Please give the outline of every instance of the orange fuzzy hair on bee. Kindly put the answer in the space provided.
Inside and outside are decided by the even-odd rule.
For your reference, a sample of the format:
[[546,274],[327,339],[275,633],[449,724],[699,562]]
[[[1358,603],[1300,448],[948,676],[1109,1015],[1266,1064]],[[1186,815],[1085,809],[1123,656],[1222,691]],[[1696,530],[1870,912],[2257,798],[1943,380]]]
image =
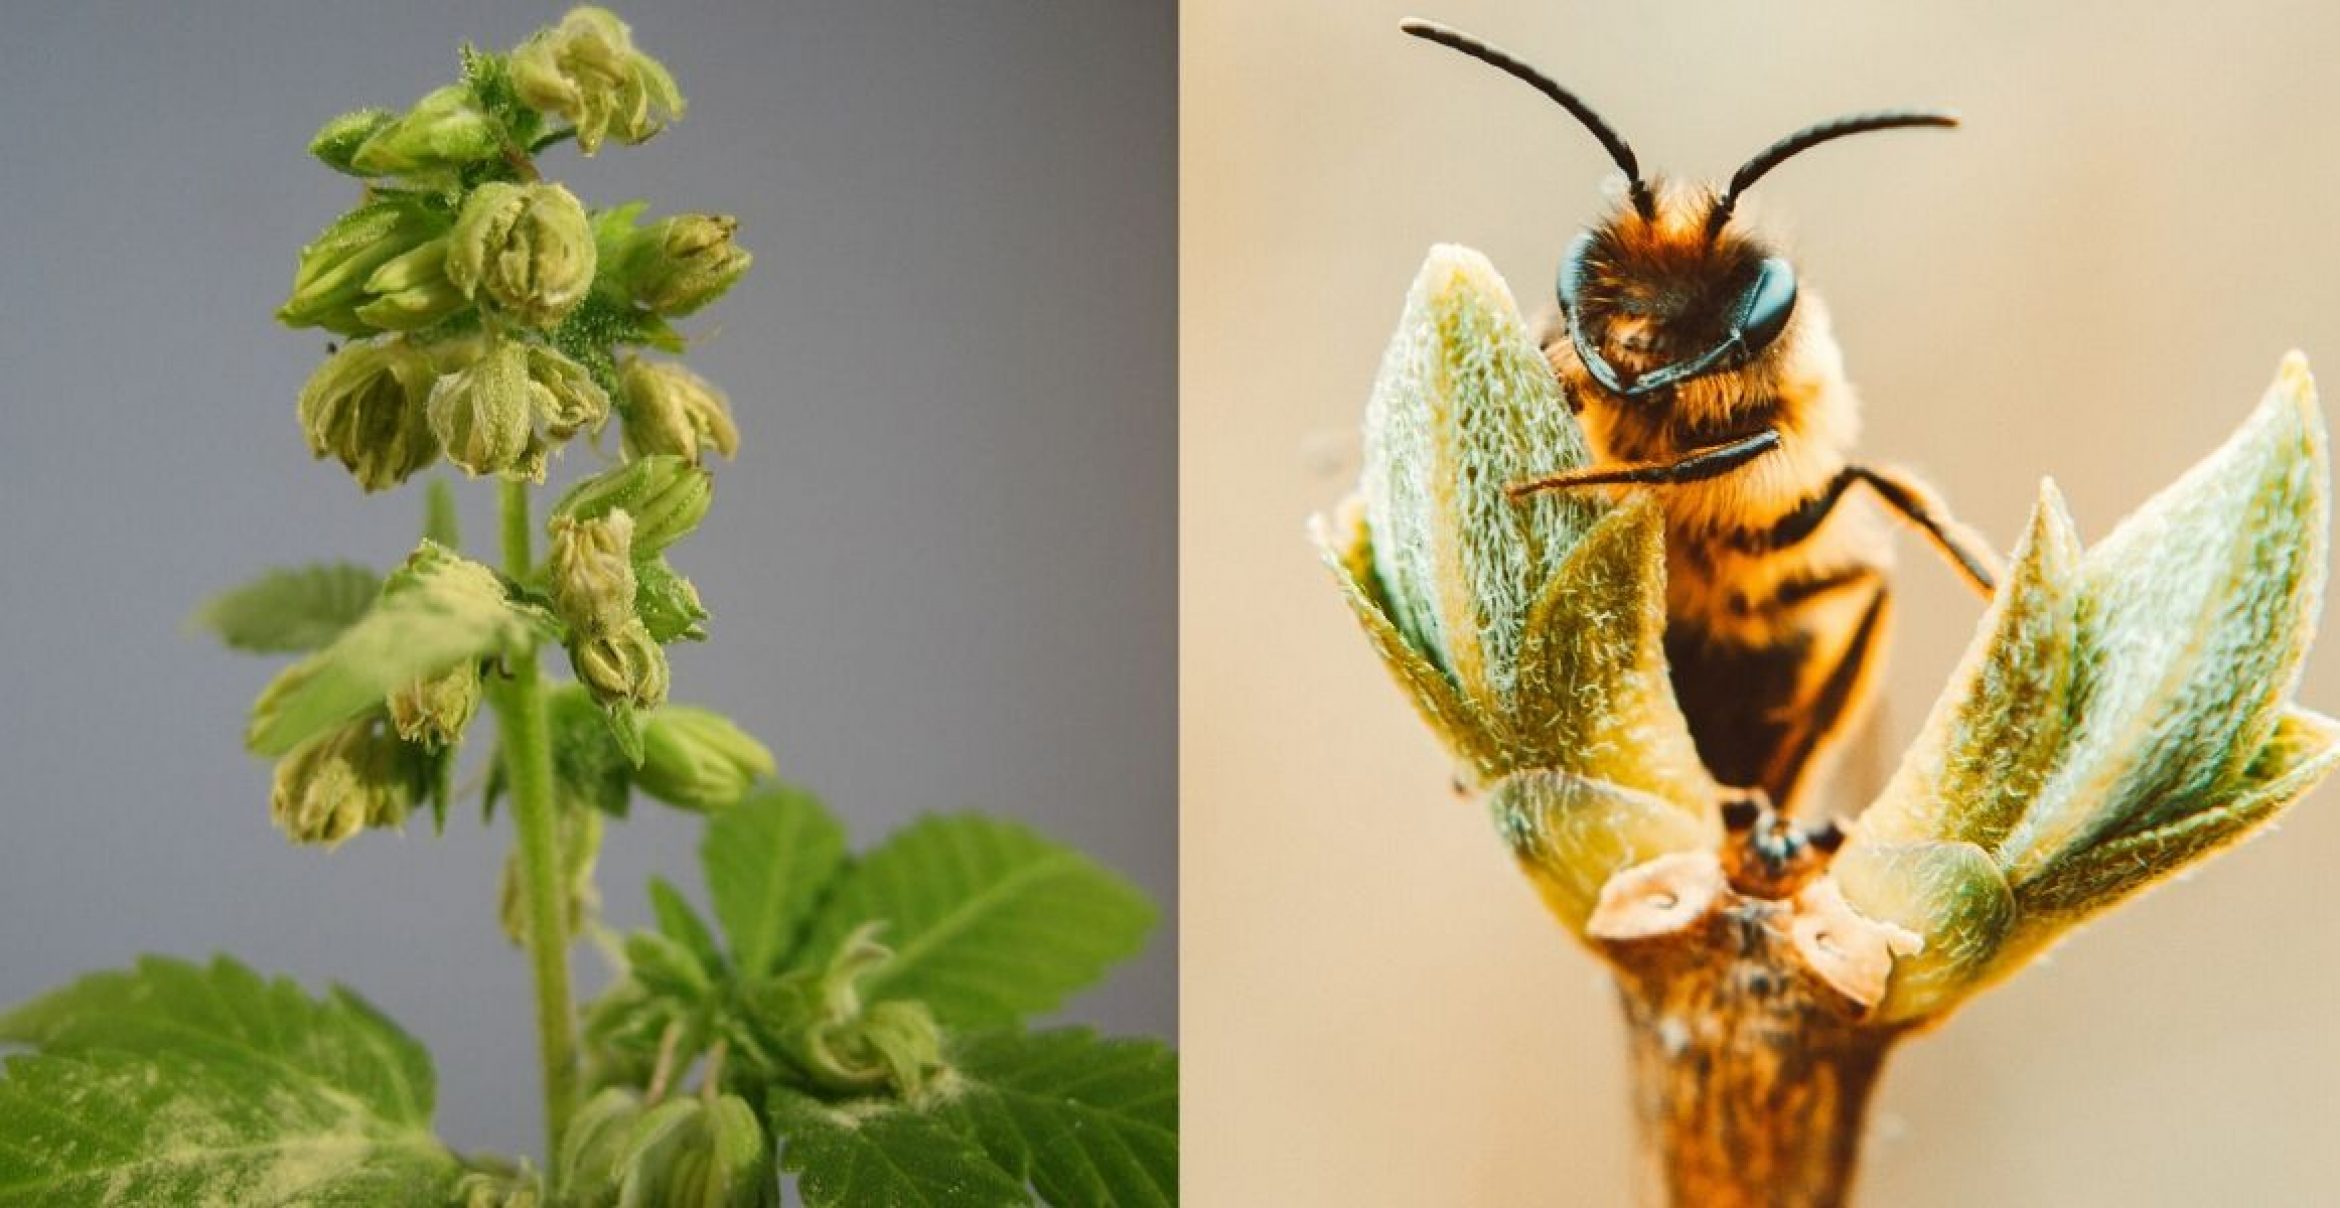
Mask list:
[[1800,151],[1853,134],[1904,127],[1955,125],[1948,114],[1915,110],[1857,114],[1797,130],[1747,160],[1722,189],[1645,180],[1630,145],[1579,99],[1525,62],[1474,38],[1427,22],[1408,21],[1405,31],[1497,67],[1562,105],[1593,133],[1627,177],[1627,200],[1576,239],[1561,262],[1558,311],[1542,332],[1542,345],[1597,458],[1588,467],[1511,486],[1515,498],[1555,490],[1654,489],[1666,517],[1669,619],[1666,645],[1674,687],[1703,759],[1722,784],[1763,792],[1784,811],[1793,809],[1818,754],[1864,713],[1890,613],[1888,534],[1872,511],[1836,506],[1860,485],[1930,538],[1977,588],[1989,591],[1998,562],[1988,545],[1949,517],[1930,489],[1903,471],[1851,461],[1859,410],[1821,303],[1800,290],[1788,261],[1756,236],[1732,225],[1736,202],[1757,179]]

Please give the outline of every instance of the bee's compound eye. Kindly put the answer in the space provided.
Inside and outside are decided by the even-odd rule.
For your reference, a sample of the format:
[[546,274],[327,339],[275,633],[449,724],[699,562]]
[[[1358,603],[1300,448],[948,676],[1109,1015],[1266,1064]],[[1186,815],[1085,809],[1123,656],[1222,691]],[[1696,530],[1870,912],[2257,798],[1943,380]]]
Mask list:
[[1760,351],[1776,339],[1784,329],[1793,312],[1797,296],[1797,285],[1793,268],[1784,259],[1769,257],[1761,261],[1754,277],[1738,298],[1735,327],[1740,331],[1744,345],[1750,355]]
[[1577,303],[1589,279],[1591,270],[1588,260],[1596,239],[1591,232],[1582,233],[1571,243],[1562,260],[1556,282],[1557,299],[1564,313],[1572,316],[1576,313]]

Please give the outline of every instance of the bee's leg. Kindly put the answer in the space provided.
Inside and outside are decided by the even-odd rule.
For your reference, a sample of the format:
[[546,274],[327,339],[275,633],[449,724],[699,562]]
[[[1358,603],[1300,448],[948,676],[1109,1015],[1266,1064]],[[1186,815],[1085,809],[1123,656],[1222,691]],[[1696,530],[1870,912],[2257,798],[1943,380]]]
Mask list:
[[1926,484],[1905,471],[1890,466],[1849,466],[1843,475],[1856,476],[1873,490],[1887,505],[1924,532],[1956,565],[1976,590],[1987,597],[1993,592],[2001,572],[1999,559],[1987,541],[1972,529],[1951,517],[1945,505]]
[[1789,738],[1778,747],[1762,777],[1763,786],[1782,807],[1783,813],[1793,813],[1798,805],[1796,795],[1815,752],[1853,719],[1854,706],[1869,694],[1865,682],[1874,669],[1872,663],[1885,635],[1890,610],[1888,589],[1879,582],[1835,667],[1831,668],[1799,718]]
[[1782,439],[1777,430],[1768,428],[1723,444],[1697,449],[1673,461],[1593,465],[1508,486],[1505,491],[1516,500],[1540,492],[1598,486],[1642,484],[1663,485],[1702,481],[1723,475],[1778,447]]

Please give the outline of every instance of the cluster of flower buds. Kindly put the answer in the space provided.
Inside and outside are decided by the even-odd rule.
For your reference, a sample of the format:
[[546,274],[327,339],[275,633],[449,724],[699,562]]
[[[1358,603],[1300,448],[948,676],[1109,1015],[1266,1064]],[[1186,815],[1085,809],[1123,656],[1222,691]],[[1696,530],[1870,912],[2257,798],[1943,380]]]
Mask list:
[[506,56],[467,51],[464,79],[428,93],[404,112],[366,108],[335,118],[318,131],[309,150],[326,165],[369,182],[360,203],[304,248],[280,321],[351,337],[302,393],[301,421],[314,454],[339,459],[369,492],[394,487],[444,453],[467,473],[542,481],[550,454],[575,433],[597,433],[622,395],[629,455],[734,453],[739,438],[723,395],[687,369],[620,356],[626,346],[683,347],[666,319],[695,312],[727,291],[752,264],[728,216],[678,215],[638,227],[639,202],[591,214],[569,189],[538,177],[531,154],[571,133],[589,155],[606,138],[639,143],[682,112],[682,101],[664,67],[634,47],[628,27],[604,9],[580,7]]
[[564,1201],[582,1204],[670,1204],[725,1208],[753,1208],[774,1202],[776,1183],[770,1164],[772,1146],[747,1102],[734,1094],[709,1094],[650,1103],[631,1089],[612,1088],[595,1095],[581,1107],[563,1137],[554,1171],[555,1186]]
[[[578,677],[600,704],[643,712],[657,709],[666,699],[670,674],[661,641],[693,635],[705,614],[692,587],[663,563],[662,552],[698,525],[711,502],[712,476],[694,464],[674,456],[644,456],[579,484],[559,502],[549,523],[552,542],[547,584],[557,613],[569,628],[572,665]],[[661,624],[654,630],[647,616],[656,616]]]

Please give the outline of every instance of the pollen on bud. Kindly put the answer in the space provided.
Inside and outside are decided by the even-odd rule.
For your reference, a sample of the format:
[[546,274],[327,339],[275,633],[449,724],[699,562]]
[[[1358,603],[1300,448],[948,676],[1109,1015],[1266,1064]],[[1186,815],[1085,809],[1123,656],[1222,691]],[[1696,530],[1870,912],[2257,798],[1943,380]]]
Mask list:
[[534,109],[566,119],[574,128],[580,152],[592,156],[606,136],[628,144],[642,143],[684,112],[685,102],[665,66],[635,48],[629,27],[606,9],[588,6],[573,9],[555,26],[539,30],[510,55],[513,84],[521,100]]
[[638,710],[654,710],[665,703],[670,685],[670,669],[663,650],[639,621],[631,620],[613,631],[577,640],[571,647],[572,667],[598,703],[605,705],[629,705]]
[[441,676],[416,678],[389,695],[386,705],[395,730],[402,740],[436,750],[458,743],[476,713],[481,695],[481,677],[478,662],[466,660]]
[[490,303],[522,323],[539,328],[552,328],[585,298],[595,274],[597,253],[589,219],[576,197],[559,184],[493,182],[481,185],[467,198],[453,231],[453,245],[446,264],[447,275],[468,299]]
[[554,516],[588,520],[622,509],[634,519],[633,548],[635,560],[645,562],[695,529],[711,505],[713,474],[675,455],[653,455],[636,459],[577,484],[555,504]]
[[450,460],[474,476],[492,474],[542,481],[546,451],[534,431],[528,348],[516,341],[499,341],[466,368],[438,378],[427,401],[430,426]]
[[394,487],[436,459],[440,447],[429,420],[427,405],[435,375],[428,357],[401,339],[378,343],[351,343],[327,359],[305,383],[298,402],[298,418],[312,454],[318,458],[333,457],[352,473],[363,490],[372,492]]
[[272,777],[271,818],[292,842],[334,847],[366,827],[398,826],[412,801],[412,779],[395,737],[384,731],[377,717],[360,719],[305,743],[280,760]]
[[633,622],[637,585],[633,562],[633,519],[622,508],[599,517],[580,519],[555,516],[550,525],[549,584],[555,607],[565,621],[578,633],[595,636],[613,633]]
[[724,295],[752,265],[753,255],[736,243],[737,219],[727,215],[686,214],[664,218],[636,231],[626,240],[622,276],[636,301],[663,315],[682,316],[696,312]]
[[775,774],[776,763],[769,749],[719,714],[690,706],[670,705],[649,716],[643,730],[644,759],[634,774],[637,785],[652,797],[677,806],[704,811],[723,809],[738,802],[758,778]]
[[480,107],[468,84],[446,85],[423,96],[404,114],[380,126],[350,153],[350,167],[363,176],[406,175],[454,171],[500,155],[503,137],[500,124]]
[[630,357],[619,367],[620,409],[624,425],[623,446],[629,457],[668,454],[696,463],[703,447],[731,459],[738,449],[738,432],[724,395],[704,379],[682,366]]
[[893,960],[894,953],[876,938],[884,924],[869,922],[848,936],[825,968],[788,974],[755,993],[748,1006],[758,1025],[824,1089],[841,1093],[859,1093],[888,1088],[904,1096],[914,1096],[943,1066],[940,1028],[924,1003],[894,1000],[864,1004],[861,985]]

